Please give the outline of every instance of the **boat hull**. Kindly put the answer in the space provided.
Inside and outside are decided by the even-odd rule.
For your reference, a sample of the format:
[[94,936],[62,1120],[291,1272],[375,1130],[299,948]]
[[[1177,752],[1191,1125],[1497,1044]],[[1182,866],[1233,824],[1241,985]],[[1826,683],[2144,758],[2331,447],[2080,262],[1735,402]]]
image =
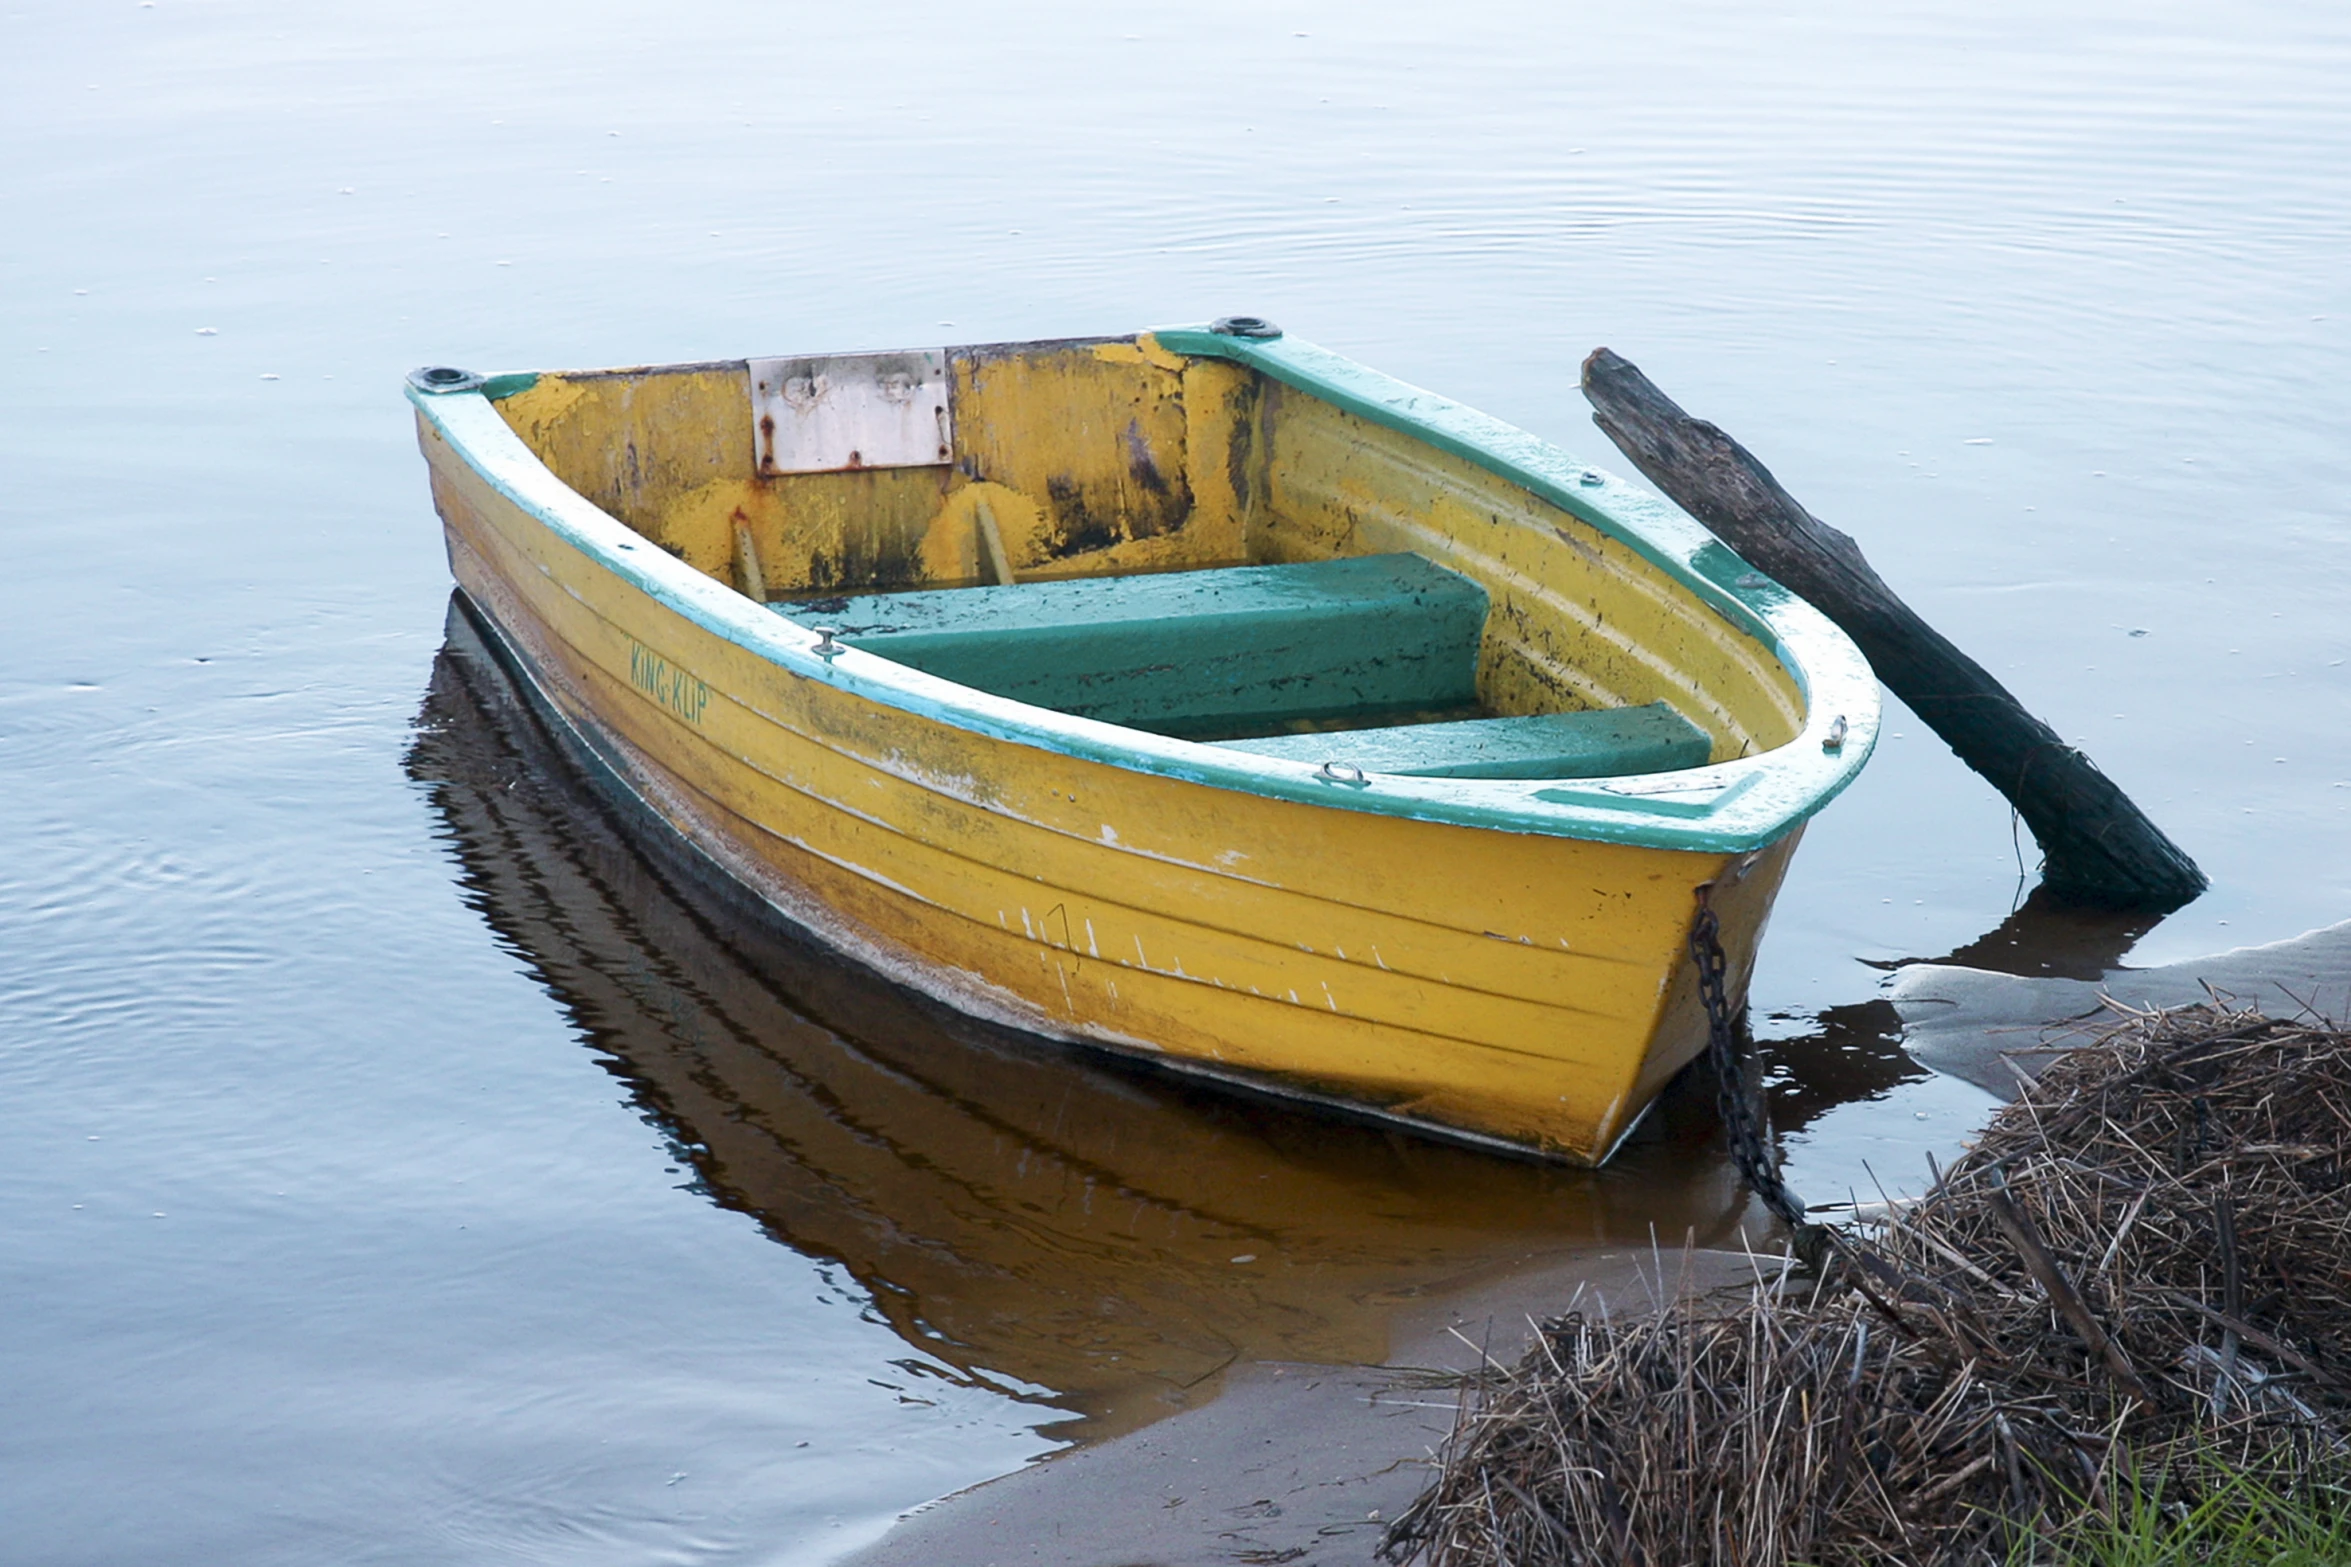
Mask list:
[[1270,796],[1053,750],[891,704],[764,656],[627,578],[486,476],[429,418],[419,425],[456,581],[545,704],[669,827],[791,919],[903,985],[998,1022],[1473,1142],[1580,1162],[1602,1161],[1665,1081],[1704,1046],[1705,1021],[1685,949],[1697,887],[1712,882],[1734,995],[1743,995],[1759,936],[1801,828],[1733,853],[1503,831]]

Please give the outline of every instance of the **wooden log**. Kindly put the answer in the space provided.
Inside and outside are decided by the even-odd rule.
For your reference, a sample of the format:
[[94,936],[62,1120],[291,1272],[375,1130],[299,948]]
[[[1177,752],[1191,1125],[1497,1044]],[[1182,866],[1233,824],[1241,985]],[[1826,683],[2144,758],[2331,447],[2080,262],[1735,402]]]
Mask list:
[[1928,625],[1887,587],[1850,537],[1808,513],[1754,456],[1712,423],[1691,418],[1623,357],[1600,347],[1584,362],[1582,384],[1598,425],[1651,481],[1756,568],[1814,605],[1855,639],[1884,684],[2013,804],[2044,852],[2043,883],[2063,897],[2104,907],[2170,910],[2190,901],[2209,885],[2203,873],[2085,756],[2025,709],[1993,676]]

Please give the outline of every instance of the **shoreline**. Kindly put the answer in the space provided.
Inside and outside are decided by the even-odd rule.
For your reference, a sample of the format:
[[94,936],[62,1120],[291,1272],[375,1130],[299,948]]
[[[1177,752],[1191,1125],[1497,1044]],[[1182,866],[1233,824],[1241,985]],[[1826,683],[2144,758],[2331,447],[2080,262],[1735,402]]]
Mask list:
[[1071,1448],[912,1511],[875,1542],[842,1559],[846,1567],[1131,1567],[1232,1567],[1233,1563],[1294,1563],[1298,1567],[1369,1567],[1385,1526],[1425,1489],[1459,1412],[1461,1385],[1484,1357],[1501,1366],[1515,1363],[1535,1338],[1531,1316],[1552,1314],[1572,1303],[1622,1314],[1655,1309],[1661,1265],[1682,1296],[1748,1288],[1773,1260],[1733,1251],[1612,1249],[1574,1254],[1471,1284],[1433,1300],[1397,1324],[1387,1359],[1380,1365],[1340,1366],[1265,1360],[1229,1367],[1213,1397],[1138,1430]]
[[[1256,1359],[1228,1367],[1207,1399],[1144,1427],[1076,1446],[915,1510],[845,1560],[845,1567],[1131,1567],[1225,1567],[1234,1562],[1373,1567],[1385,1528],[1441,1475],[1437,1455],[1454,1433],[1480,1360],[1505,1381],[1539,1339],[1534,1320],[1579,1311],[1586,1320],[1659,1316],[1661,1270],[1676,1277],[1675,1302],[1755,1287],[1760,1259],[1743,1251],[1612,1248],[1567,1253],[1542,1264],[1495,1270],[1437,1295],[1395,1323],[1386,1360],[1371,1366]],[[2110,969],[2102,980],[2025,979],[1952,965],[1921,965],[1895,984],[1891,998],[1904,1016],[1906,1049],[1925,1065],[2013,1100],[2050,1061],[2097,1037],[2091,1015],[2122,1022],[2101,1000],[2109,995],[2132,1011],[2206,999],[2205,984],[2259,1002],[2308,1001],[2351,970],[2351,921],[2299,937],[2147,970]]]
[[1908,1567],[2032,1558],[2100,1563],[2158,1560],[2340,1560],[2351,1533],[2345,1494],[2351,1299],[2338,1258],[2351,1207],[2351,1034],[2323,1020],[2279,1019],[2210,1002],[2167,1011],[2111,1004],[2105,1027],[2046,1065],[1922,1197],[1865,1224],[1821,1233],[1811,1272],[1794,1287],[1636,1317],[1570,1309],[1545,1324],[1544,1342],[1487,1384],[1444,1455],[1442,1473],[1386,1536],[1400,1558],[1433,1567],[1614,1560]]

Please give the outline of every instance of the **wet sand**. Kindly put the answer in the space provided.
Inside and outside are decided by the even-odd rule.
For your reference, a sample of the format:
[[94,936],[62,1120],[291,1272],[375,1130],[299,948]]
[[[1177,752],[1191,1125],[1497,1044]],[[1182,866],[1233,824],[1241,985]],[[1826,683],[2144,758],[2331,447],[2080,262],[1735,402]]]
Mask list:
[[1917,964],[1900,972],[1888,994],[1903,1022],[1907,1052],[1922,1064],[2007,1098],[2045,1062],[2116,1020],[2108,1004],[2140,1010],[2194,1005],[2214,998],[2281,1018],[2311,1014],[2335,1021],[2351,1015],[2351,920],[2287,939],[2139,969],[2116,965],[2084,977],[2022,976],[1953,964]]
[[1411,1502],[1429,1478],[1429,1462],[1453,1426],[1460,1377],[1477,1369],[1481,1355],[1510,1365],[1531,1342],[1530,1318],[1577,1307],[1614,1313],[1649,1310],[1660,1297],[1660,1267],[1674,1288],[1702,1291],[1742,1287],[1755,1279],[1756,1259],[1722,1249],[1661,1254],[1614,1250],[1586,1254],[1468,1286],[1399,1324],[1396,1343],[1384,1366],[1335,1366],[1261,1360],[1232,1368],[1214,1400],[1107,1443],[1074,1449],[921,1509],[849,1562],[856,1567],[1134,1567],[1230,1567],[1234,1563],[1296,1563],[1300,1567],[1371,1567],[1385,1521]]

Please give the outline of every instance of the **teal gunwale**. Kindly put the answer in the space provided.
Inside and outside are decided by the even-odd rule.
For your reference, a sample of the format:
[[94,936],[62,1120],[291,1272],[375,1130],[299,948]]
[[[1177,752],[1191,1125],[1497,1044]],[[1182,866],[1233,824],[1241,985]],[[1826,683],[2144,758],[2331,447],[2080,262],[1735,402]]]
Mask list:
[[[1780,839],[1849,786],[1874,747],[1879,729],[1878,681],[1857,648],[1816,609],[1753,571],[1686,513],[1528,433],[1296,339],[1239,339],[1188,326],[1148,334],[1172,352],[1231,361],[1490,470],[1630,546],[1779,658],[1807,699],[1804,728],[1787,746],[1677,773],[1564,781],[1325,776],[1313,766],[1149,734],[993,696],[849,647],[819,655],[817,637],[659,549],[564,484],[520,439],[492,404],[536,381],[533,373],[495,376],[478,389],[440,393],[409,385],[408,401],[489,486],[567,545],[672,612],[789,672],[931,722],[1104,765],[1314,806],[1378,813],[1480,829],[1711,854],[1745,854]],[[1830,751],[1825,743],[1840,716],[1847,726],[1842,746]],[[756,692],[733,693],[756,709]]]

